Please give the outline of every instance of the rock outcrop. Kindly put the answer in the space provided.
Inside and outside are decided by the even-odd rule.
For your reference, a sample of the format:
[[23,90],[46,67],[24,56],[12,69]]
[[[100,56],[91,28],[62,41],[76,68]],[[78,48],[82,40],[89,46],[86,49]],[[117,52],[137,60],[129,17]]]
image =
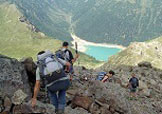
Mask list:
[[6,96],[12,97],[16,91],[20,89],[29,96],[31,97],[31,93],[30,88],[28,81],[28,77],[26,73],[26,71],[23,66],[19,61],[15,59],[9,58],[5,56],[0,55],[0,91],[4,93],[2,94],[8,95]]
[[[2,107],[5,112],[9,112],[11,108],[12,104],[20,104],[25,100],[29,100],[31,97],[31,91],[28,80],[28,75],[27,77],[26,71],[21,63],[19,62],[15,59],[10,58],[2,55],[0,55],[0,93],[1,93],[0,97],[5,100],[1,103],[0,107],[2,112]],[[24,94],[21,94],[22,93]]]
[[29,83],[32,88],[34,87],[36,79],[36,70],[37,66],[36,65],[31,57],[26,57],[28,58],[24,58],[19,61],[24,65],[24,67],[28,76]]

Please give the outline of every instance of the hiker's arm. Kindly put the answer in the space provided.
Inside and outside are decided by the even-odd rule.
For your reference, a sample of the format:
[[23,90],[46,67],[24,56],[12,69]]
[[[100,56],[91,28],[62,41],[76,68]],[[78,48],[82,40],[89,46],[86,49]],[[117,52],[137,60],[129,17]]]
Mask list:
[[59,58],[59,62],[64,66],[66,66],[66,67],[65,71],[69,71],[71,65],[72,64],[68,62]]
[[78,58],[79,58],[79,54],[76,54],[74,59],[72,59],[72,63],[75,63]]
[[59,58],[60,59],[58,59],[61,64],[66,66],[69,67],[72,65],[68,62]]
[[102,82],[105,82],[108,78],[108,76],[104,76],[104,79],[103,77]]
[[139,80],[137,83],[137,87],[139,87]]
[[130,87],[131,83],[130,85],[130,81],[126,86],[126,88]]
[[33,108],[36,104],[37,96],[40,89],[40,80],[36,80],[36,83],[34,89],[34,95],[32,101],[32,106]]
[[65,65],[69,68],[70,68],[71,64],[68,62],[67,61]]

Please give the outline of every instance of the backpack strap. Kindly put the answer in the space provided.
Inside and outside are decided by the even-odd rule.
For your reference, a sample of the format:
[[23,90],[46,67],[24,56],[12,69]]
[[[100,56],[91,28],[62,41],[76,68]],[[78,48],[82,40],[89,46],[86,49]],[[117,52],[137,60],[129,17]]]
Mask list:
[[43,75],[44,73],[44,68],[46,67],[45,60],[39,60],[37,63],[37,67],[38,67],[40,71],[40,75]]

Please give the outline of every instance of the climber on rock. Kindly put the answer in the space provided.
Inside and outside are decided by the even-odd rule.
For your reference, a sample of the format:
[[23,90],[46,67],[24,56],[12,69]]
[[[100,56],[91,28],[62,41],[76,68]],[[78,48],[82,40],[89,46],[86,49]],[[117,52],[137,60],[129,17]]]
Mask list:
[[46,89],[45,90],[47,91],[52,104],[55,106],[55,113],[58,114],[64,114],[64,112],[66,104],[66,91],[69,87],[70,86],[70,82],[64,71],[63,66],[70,67],[71,64],[68,62],[66,62],[66,61],[56,57],[54,54],[49,51],[42,51],[38,53],[37,58],[38,59],[37,66],[38,66],[36,72],[36,82],[34,90],[34,93],[32,101],[32,106],[33,108],[36,104],[37,98],[38,93],[40,89],[40,81],[42,81],[42,85],[45,86]]
[[77,51],[75,56],[74,58],[72,52],[68,49],[69,47],[69,43],[67,42],[63,42],[62,47],[60,50],[56,51],[56,55],[57,57],[62,59],[70,63],[71,63],[70,69],[67,69],[67,67],[65,67],[65,72],[70,75],[70,79],[71,81],[74,75],[74,72],[73,65],[77,60],[79,57],[79,55]]
[[139,81],[135,74],[133,72],[132,77],[129,81],[128,85],[127,86],[130,90],[130,97],[136,97],[136,93],[137,89],[139,86]]
[[110,79],[111,79],[113,75],[115,75],[114,71],[110,70],[109,73],[105,72],[99,72],[97,78],[97,80],[99,80],[103,82],[105,82]]

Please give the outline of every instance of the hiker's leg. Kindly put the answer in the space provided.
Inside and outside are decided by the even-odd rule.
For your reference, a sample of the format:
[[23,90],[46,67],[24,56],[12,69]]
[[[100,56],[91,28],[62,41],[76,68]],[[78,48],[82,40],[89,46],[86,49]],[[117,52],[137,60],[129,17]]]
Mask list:
[[70,80],[72,81],[74,74],[73,64],[72,66],[71,64],[70,69],[70,73],[69,71],[70,75]]
[[130,88],[130,98],[134,97],[133,96],[133,88]]
[[136,88],[131,88],[130,95],[131,99],[133,100],[134,99],[135,101],[136,97]]
[[132,92],[130,90],[129,95],[131,98],[132,96]]
[[133,97],[136,97],[136,92],[137,91],[133,92]]
[[133,95],[134,99],[136,96],[136,92],[134,92]]
[[64,111],[66,104],[66,91],[65,90],[61,90],[60,92],[59,90],[58,97],[58,108],[59,110],[63,110]]
[[131,92],[131,97],[134,97],[134,92]]
[[59,109],[58,108],[58,100],[57,93],[48,92],[48,94],[50,98],[51,103],[55,106],[55,110]]
[[73,79],[73,74],[70,74],[70,81],[74,80]]

